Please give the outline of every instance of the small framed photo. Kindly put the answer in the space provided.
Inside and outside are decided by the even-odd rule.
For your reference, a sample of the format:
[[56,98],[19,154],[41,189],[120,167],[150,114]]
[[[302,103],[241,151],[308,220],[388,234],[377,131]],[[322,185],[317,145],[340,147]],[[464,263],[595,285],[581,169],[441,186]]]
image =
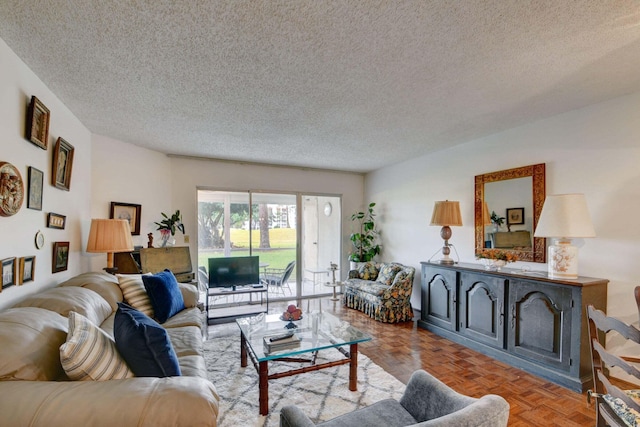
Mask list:
[[508,208],[506,211],[506,219],[508,225],[515,225],[524,224],[524,208]]
[[38,210],[42,210],[43,190],[43,172],[36,168],[30,166],[28,169],[28,191],[27,208]]
[[20,281],[19,279],[20,285],[30,281],[34,281],[35,269],[35,262],[36,256],[28,256],[19,258],[19,265],[18,269],[20,276]]
[[69,242],[54,242],[53,248],[52,267],[52,273],[58,273],[56,272],[66,271],[68,267],[69,249]]
[[26,139],[41,148],[47,150],[49,130],[50,114],[49,110],[37,97],[32,96],[30,104],[28,108],[26,124]]
[[49,213],[48,214],[47,223],[47,227],[50,228],[59,229],[63,229],[65,228],[66,220],[66,216],[51,212]]
[[6,288],[12,286],[16,284],[16,257],[8,258],[2,260],[2,288]]
[[52,182],[55,187],[68,191],[70,190],[74,152],[74,147],[62,138],[58,138],[55,145],[53,157]]
[[141,205],[117,202],[111,202],[110,219],[124,219],[129,221],[132,235],[140,235],[141,211]]

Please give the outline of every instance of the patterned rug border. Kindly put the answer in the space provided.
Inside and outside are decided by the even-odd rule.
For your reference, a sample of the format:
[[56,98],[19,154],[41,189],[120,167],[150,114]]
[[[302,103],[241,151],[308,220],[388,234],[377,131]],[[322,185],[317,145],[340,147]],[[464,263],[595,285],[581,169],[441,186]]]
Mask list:
[[[349,364],[269,381],[269,415],[263,416],[258,415],[258,376],[251,362],[246,368],[240,368],[239,341],[239,331],[236,325],[220,325],[213,337],[206,340],[204,345],[208,376],[215,386],[220,396],[220,410],[217,424],[222,427],[234,425],[265,427],[279,426],[279,410],[284,406],[293,404],[299,407],[316,423],[324,421],[387,398],[399,399],[404,391],[405,385],[361,353],[358,354],[358,391],[352,392],[348,390]],[[343,357],[336,349],[331,349],[319,352],[318,364]],[[301,365],[284,362],[272,362],[269,367],[269,373],[292,369]]]

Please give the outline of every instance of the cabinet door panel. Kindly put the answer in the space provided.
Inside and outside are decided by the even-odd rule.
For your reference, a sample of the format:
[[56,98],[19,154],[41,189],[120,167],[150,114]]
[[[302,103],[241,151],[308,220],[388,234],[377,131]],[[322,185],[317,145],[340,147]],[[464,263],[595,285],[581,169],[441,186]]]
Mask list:
[[496,277],[474,274],[462,273],[459,294],[459,312],[460,322],[459,329],[460,333],[473,339],[498,348],[505,348],[504,333],[504,296],[505,288],[503,279]]
[[456,271],[434,268],[425,269],[423,280],[423,288],[422,319],[431,323],[450,330],[456,330],[456,310],[455,306],[456,294]]
[[514,280],[510,284],[510,328],[512,332],[509,339],[509,349],[515,353],[557,368],[568,370],[570,366],[571,332],[571,293],[568,288]]

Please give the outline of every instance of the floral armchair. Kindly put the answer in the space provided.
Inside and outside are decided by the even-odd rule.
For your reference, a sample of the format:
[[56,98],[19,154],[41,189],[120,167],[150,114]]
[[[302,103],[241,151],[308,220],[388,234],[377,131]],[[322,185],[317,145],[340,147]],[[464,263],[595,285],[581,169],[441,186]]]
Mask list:
[[343,297],[343,304],[347,306],[361,311],[378,321],[389,323],[394,323],[412,320],[413,312],[410,301],[415,268],[396,263],[381,263],[367,262],[359,265],[358,269],[349,271],[349,279],[344,281],[345,291]]

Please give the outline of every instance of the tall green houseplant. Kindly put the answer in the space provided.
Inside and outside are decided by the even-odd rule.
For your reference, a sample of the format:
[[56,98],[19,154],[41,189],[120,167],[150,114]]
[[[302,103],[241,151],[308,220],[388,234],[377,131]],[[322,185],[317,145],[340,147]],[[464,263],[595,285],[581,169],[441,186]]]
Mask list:
[[350,239],[353,245],[353,249],[349,255],[348,260],[354,262],[364,262],[371,261],[374,257],[380,253],[381,247],[375,242],[379,233],[376,229],[374,219],[375,215],[374,211],[375,203],[370,203],[366,212],[357,212],[352,215],[351,219],[357,227],[358,231],[351,234]]

